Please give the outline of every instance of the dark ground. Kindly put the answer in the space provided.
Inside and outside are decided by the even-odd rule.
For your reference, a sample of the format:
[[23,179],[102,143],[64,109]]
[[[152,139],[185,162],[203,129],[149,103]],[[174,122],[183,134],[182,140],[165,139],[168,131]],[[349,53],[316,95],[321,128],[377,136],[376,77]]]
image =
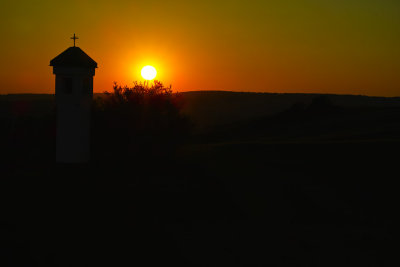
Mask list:
[[[2,131],[2,177],[0,181],[1,210],[0,223],[0,266],[123,266],[127,265],[148,266],[172,264],[178,266],[393,266],[399,265],[397,242],[399,234],[398,154],[400,150],[400,108],[395,105],[334,105],[323,98],[312,102],[283,109],[276,113],[236,121],[232,119],[204,127],[174,153],[157,155],[137,156],[105,162],[94,159],[90,165],[78,166],[59,165],[54,163],[54,131],[51,122],[54,118],[42,108],[35,120],[21,117],[12,125],[3,113],[2,120],[6,130]],[[235,114],[234,104],[231,111],[222,111],[218,114]],[[2,102],[3,111],[10,107]],[[24,105],[19,104],[18,110],[24,110]],[[393,103],[393,99],[380,100]]]

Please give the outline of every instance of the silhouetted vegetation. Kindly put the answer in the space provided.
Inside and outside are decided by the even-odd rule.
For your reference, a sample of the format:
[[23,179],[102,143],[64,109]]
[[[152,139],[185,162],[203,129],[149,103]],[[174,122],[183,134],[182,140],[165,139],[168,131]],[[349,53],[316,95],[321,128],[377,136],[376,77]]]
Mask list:
[[118,160],[128,157],[151,155],[156,156],[167,155],[173,152],[177,147],[185,142],[190,132],[191,124],[188,118],[181,113],[181,109],[183,104],[183,97],[178,93],[174,93],[170,87],[165,87],[160,81],[156,81],[149,83],[141,83],[135,82],[133,87],[123,86],[115,84],[111,93],[106,92],[104,96],[98,98],[94,101],[93,118],[93,139],[94,157],[97,158],[104,156],[114,158],[118,153]]

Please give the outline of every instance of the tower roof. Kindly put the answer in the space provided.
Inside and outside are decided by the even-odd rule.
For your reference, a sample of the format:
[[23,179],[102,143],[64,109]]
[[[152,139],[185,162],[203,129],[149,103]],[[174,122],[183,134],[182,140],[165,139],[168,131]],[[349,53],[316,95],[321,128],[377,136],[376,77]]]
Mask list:
[[50,61],[50,66],[60,66],[65,67],[63,66],[72,67],[98,68],[97,67],[97,63],[91,58],[82,50],[78,47],[69,47],[69,48],[56,57]]

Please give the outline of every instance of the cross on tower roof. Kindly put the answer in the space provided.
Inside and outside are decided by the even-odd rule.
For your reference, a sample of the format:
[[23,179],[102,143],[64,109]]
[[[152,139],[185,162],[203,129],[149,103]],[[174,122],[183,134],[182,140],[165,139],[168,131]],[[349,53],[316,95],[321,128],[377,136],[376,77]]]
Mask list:
[[74,41],[74,46],[75,48],[75,43],[77,39],[79,39],[75,34],[74,32],[74,36],[69,39],[73,39]]

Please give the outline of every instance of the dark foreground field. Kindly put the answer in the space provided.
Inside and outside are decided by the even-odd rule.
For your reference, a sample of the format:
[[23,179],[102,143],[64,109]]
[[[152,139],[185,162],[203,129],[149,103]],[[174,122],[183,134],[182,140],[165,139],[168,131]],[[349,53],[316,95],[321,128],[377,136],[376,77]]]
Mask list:
[[[129,158],[116,156],[105,162],[95,156],[91,164],[83,166],[69,166],[54,164],[54,135],[51,112],[38,108],[36,119],[20,118],[12,125],[3,113],[3,121],[7,127],[2,133],[2,177],[0,183],[1,206],[0,231],[0,266],[150,266],[171,264],[177,266],[396,266],[400,263],[396,244],[399,236],[398,208],[400,201],[398,175],[398,154],[400,150],[400,106],[397,99],[366,99],[358,102],[342,96],[342,104],[335,102],[340,96],[331,96],[331,101],[317,96],[292,100],[273,111],[256,116],[249,112],[237,120],[237,104],[262,109],[262,102],[251,102],[249,94],[245,104],[237,100],[237,94],[213,96],[201,92],[201,96],[189,95],[192,106],[187,107],[199,126],[193,135],[173,153],[137,155],[134,150]],[[280,97],[263,95],[265,103],[277,103]],[[18,110],[26,108],[27,102],[19,102]],[[9,101],[3,103],[3,108],[12,106]],[[199,113],[196,105],[205,109]],[[217,102],[219,96],[220,105],[210,105]]]

